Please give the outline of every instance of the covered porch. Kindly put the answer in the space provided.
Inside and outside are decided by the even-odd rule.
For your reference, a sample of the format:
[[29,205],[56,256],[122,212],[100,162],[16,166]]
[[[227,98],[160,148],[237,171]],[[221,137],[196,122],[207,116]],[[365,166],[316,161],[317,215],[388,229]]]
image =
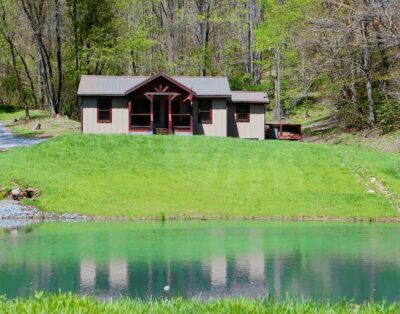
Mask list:
[[129,129],[130,133],[143,134],[160,134],[193,135],[193,110],[192,106],[195,93],[190,89],[185,86],[162,74],[146,81],[130,93],[128,105],[129,111]]

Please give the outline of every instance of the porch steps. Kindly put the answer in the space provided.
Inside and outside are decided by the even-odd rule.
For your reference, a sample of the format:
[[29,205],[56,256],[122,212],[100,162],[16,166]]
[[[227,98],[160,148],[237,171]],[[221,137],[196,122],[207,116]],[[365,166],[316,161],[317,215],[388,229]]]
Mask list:
[[169,129],[167,128],[156,128],[155,130],[155,134],[160,135],[169,135]]

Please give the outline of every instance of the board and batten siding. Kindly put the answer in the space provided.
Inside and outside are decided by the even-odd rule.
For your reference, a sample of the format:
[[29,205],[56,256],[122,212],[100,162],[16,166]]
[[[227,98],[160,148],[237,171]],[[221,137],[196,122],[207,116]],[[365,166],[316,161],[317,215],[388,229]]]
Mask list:
[[127,100],[122,97],[116,97],[112,98],[112,123],[98,123],[97,118],[97,98],[93,97],[86,97],[82,99],[82,132],[86,134],[129,134],[129,116]]
[[215,98],[217,99],[212,99],[212,123],[198,123],[198,109],[197,102],[194,103],[193,108],[193,119],[195,127],[195,134],[198,134],[208,136],[223,137],[227,137],[228,130],[227,119],[227,103],[226,99],[219,99]]
[[230,104],[228,110],[228,136],[241,138],[246,139],[254,139],[265,140],[265,107],[262,105],[250,105],[250,122],[237,122],[235,116],[236,108],[236,104]]

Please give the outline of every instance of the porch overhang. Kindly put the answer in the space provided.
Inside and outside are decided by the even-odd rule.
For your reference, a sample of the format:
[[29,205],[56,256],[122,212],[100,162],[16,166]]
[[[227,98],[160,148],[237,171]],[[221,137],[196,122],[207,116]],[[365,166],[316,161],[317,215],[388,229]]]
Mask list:
[[[135,92],[157,80],[161,78],[169,82],[173,85],[186,92],[190,95],[197,97],[197,94],[190,88],[181,83],[169,76],[164,73],[160,73],[151,77],[139,84],[130,89],[125,92],[125,96],[126,96]],[[167,92],[168,89],[164,90],[159,90],[155,92],[158,93],[166,93],[166,95],[172,94]]]

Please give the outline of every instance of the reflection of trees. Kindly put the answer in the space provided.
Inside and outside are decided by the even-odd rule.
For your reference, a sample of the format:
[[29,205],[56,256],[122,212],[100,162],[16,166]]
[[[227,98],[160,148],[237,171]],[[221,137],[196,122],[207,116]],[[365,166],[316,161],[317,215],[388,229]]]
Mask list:
[[[9,242],[1,247],[2,257],[0,261],[0,294],[6,293],[13,297],[29,295],[32,289],[55,292],[59,290],[98,295],[105,297],[124,295],[141,298],[182,295],[187,297],[198,296],[205,298],[217,295],[258,297],[270,293],[283,298],[287,292],[290,296],[341,299],[345,296],[361,301],[373,297],[379,299],[384,297],[390,301],[398,300],[398,283],[400,279],[400,264],[396,263],[398,253],[389,251],[379,256],[377,248],[386,245],[378,232],[368,229],[364,235],[372,242],[351,239],[350,234],[345,237],[350,239],[351,245],[338,241],[337,248],[332,245],[333,240],[323,236],[318,238],[315,230],[311,232],[303,226],[298,229],[287,228],[283,231],[273,231],[260,228],[236,229],[231,230],[222,228],[191,230],[184,242],[181,238],[187,233],[174,231],[173,241],[169,238],[167,229],[155,238],[160,241],[151,248],[148,243],[154,243],[154,237],[146,230],[123,232],[105,232],[97,237],[95,232],[83,237],[78,231],[68,235],[66,247],[48,244],[54,234],[44,236],[37,230],[26,237],[22,234],[12,238],[8,234]],[[165,285],[170,285],[171,289],[167,294],[163,289]],[[309,232],[306,236],[300,233],[303,229]],[[54,233],[60,243],[62,236]]]

